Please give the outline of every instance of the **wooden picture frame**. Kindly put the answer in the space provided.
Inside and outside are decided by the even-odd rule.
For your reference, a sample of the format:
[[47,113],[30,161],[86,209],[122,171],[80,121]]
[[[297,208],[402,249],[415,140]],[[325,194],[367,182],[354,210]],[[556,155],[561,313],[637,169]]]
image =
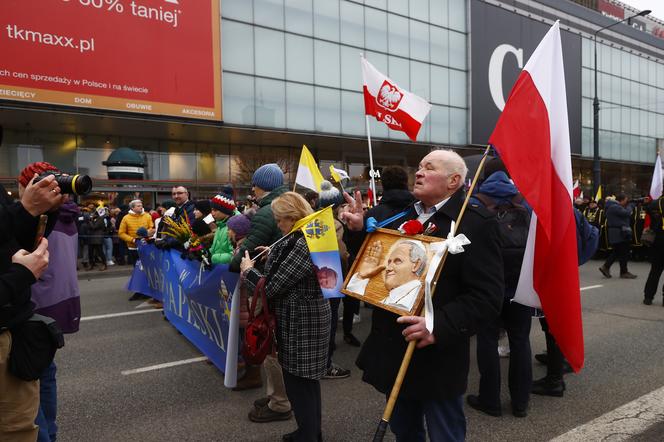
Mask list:
[[431,243],[443,241],[443,238],[421,235],[404,235],[395,230],[378,228],[375,232],[368,234],[343,284],[341,292],[347,295],[402,316],[407,315],[415,315],[423,304],[425,279],[433,254],[430,248]]

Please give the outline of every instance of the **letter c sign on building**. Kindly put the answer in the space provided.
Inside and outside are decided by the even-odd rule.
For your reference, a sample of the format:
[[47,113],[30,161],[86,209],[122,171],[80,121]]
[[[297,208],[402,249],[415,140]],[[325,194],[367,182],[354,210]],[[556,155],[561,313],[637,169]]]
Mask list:
[[505,105],[505,97],[503,91],[503,65],[508,54],[513,54],[516,58],[518,68],[523,69],[523,49],[519,48],[518,49],[511,45],[507,44],[502,44],[495,48],[489,60],[488,73],[488,81],[490,93],[494,103],[501,112]]

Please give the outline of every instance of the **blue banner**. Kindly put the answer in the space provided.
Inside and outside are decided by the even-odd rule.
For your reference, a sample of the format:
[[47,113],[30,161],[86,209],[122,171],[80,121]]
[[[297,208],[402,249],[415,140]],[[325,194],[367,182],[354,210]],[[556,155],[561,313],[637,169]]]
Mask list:
[[127,285],[127,290],[144,294],[162,302],[166,318],[175,327],[223,372],[225,371],[232,295],[239,278],[238,274],[228,271],[228,265],[214,265],[211,270],[206,270],[201,262],[183,259],[177,250],[161,250],[149,244],[139,246],[139,254],[140,258]]

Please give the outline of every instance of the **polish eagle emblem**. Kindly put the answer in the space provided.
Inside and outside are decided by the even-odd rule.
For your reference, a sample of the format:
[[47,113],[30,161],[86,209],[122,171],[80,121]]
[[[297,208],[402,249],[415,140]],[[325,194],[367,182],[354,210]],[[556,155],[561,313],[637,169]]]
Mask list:
[[382,107],[390,111],[394,111],[398,108],[399,104],[403,97],[402,93],[396,86],[385,80],[379,90],[379,92],[376,98],[377,103]]

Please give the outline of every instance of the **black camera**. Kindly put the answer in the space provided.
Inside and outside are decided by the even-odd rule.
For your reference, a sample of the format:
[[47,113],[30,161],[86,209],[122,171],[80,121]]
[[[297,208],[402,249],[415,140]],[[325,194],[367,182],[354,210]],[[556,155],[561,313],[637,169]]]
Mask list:
[[35,183],[48,176],[53,174],[62,194],[87,195],[92,189],[92,179],[87,175],[80,175],[78,174],[70,175],[52,171],[47,171],[36,178],[34,182]]

